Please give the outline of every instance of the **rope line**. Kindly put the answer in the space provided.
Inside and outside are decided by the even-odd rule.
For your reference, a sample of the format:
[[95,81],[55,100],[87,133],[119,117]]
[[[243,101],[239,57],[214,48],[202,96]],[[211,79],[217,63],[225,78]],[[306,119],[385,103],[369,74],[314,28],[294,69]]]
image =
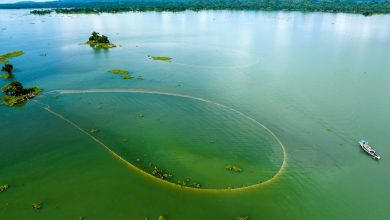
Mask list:
[[225,189],[211,188],[195,188],[187,186],[184,186],[158,178],[137,167],[125,159],[114,151],[108,146],[85,130],[75,123],[56,112],[51,109],[50,106],[39,101],[35,100],[33,101],[44,107],[42,108],[68,123],[89,137],[106,150],[115,158],[126,165],[128,167],[142,175],[152,180],[176,189],[201,192],[235,192],[260,188],[271,184],[281,177],[287,168],[287,152],[285,146],[277,136],[266,126],[248,115],[228,106],[206,99],[188,95],[166,92],[138,89],[89,89],[87,90],[55,90],[45,93],[46,94],[54,93],[65,94],[75,94],[98,93],[132,93],[149,94],[171,96],[185,98],[199,101],[212,104],[229,110],[240,115],[245,118],[253,122],[266,130],[278,143],[281,147],[283,154],[283,161],[278,171],[272,177],[265,181],[251,185],[234,188]]

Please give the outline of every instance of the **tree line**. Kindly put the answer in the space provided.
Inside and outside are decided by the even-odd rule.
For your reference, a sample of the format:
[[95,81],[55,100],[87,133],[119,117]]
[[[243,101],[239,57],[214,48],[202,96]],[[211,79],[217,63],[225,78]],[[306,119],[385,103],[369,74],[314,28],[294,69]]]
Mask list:
[[[41,8],[54,8],[51,10],[34,10],[30,12],[33,14],[46,14],[54,12],[64,14],[88,14],[111,13],[117,13],[133,11],[135,12],[156,11],[163,11],[178,12],[188,10],[196,11],[207,10],[252,10],[275,11],[297,11],[306,12],[355,13],[366,15],[379,14],[386,14],[390,13],[390,1],[380,2],[370,1],[364,2],[348,0],[343,1],[337,0],[328,0],[324,1],[310,0],[303,0],[299,1],[293,0],[220,0],[213,1],[195,0],[193,1],[163,1],[134,2],[114,3],[105,2],[65,3],[54,2],[38,3],[29,5],[30,8],[34,6]],[[20,2],[17,7],[24,6]],[[0,8],[5,6],[0,4]]]

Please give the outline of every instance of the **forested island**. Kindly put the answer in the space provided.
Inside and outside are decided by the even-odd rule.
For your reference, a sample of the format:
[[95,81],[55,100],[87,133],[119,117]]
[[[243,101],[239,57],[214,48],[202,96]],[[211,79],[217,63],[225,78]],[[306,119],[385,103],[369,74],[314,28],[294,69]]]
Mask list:
[[188,10],[196,11],[207,10],[252,10],[275,11],[298,11],[305,12],[354,13],[362,14],[366,16],[374,14],[385,14],[390,13],[390,1],[355,1],[349,0],[345,1],[335,0],[324,1],[310,0],[295,1],[293,0],[286,0],[282,1],[278,0],[251,0],[243,1],[235,0],[215,1],[195,0],[193,1],[172,1],[128,2],[71,2],[60,2],[30,3],[8,4],[0,5],[0,8],[52,8],[52,10],[32,10],[31,13],[40,15],[45,14],[49,14],[55,12],[61,14],[88,14],[111,13],[129,12],[162,11],[178,12]]
[[103,35],[101,35],[97,32],[92,32],[92,33],[87,42],[85,43],[87,44],[94,48],[99,49],[108,49],[116,47],[116,45],[111,43],[107,36]]
[[[4,96],[0,97],[0,100],[3,100],[2,104],[8,106],[13,106],[33,98],[41,93],[42,89],[37,87],[29,88],[24,88],[22,83],[14,80],[1,88],[1,92],[4,93]],[[12,74],[14,67],[8,60],[22,55],[25,53],[21,50],[17,50],[19,51],[15,51],[0,55],[0,63],[4,64],[1,68],[1,72],[5,72],[6,73],[0,74],[0,78],[9,79],[13,79],[14,77]]]
[[22,84],[18,81],[14,81],[1,88],[3,89],[0,90],[6,95],[0,98],[3,99],[3,104],[7,106],[13,106],[15,105],[31,99],[40,94],[42,90],[42,89],[37,87],[29,88],[24,88]]

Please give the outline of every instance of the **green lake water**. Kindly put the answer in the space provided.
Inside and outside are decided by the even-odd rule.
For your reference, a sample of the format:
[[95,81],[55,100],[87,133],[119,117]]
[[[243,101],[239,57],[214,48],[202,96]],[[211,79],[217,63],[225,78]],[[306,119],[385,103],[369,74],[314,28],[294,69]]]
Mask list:
[[[157,219],[161,214],[169,219],[235,219],[238,215],[255,219],[390,219],[388,204],[390,197],[390,148],[388,134],[390,130],[390,15],[363,16],[346,14],[215,11],[171,13],[126,13],[120,14],[32,16],[25,10],[0,10],[0,54],[23,49],[24,55],[10,60],[15,67],[14,76],[26,86],[40,86],[45,93],[20,108],[0,107],[0,185],[9,183],[10,189],[0,193],[0,220],[33,219],[112,219]],[[109,50],[95,50],[84,44],[93,30],[108,36],[119,47]],[[170,182],[199,183],[204,190],[194,190],[173,185],[148,175],[155,166],[172,175]],[[376,162],[360,149],[357,142],[367,138],[383,158]],[[107,71],[113,68],[127,70],[137,78],[126,80]],[[172,56],[172,62],[152,61],[149,56]],[[226,170],[228,164],[243,169],[238,173]],[[38,211],[33,209],[31,204],[42,201],[43,207]],[[9,81],[0,78],[1,87]],[[49,105],[51,112],[44,110]]]

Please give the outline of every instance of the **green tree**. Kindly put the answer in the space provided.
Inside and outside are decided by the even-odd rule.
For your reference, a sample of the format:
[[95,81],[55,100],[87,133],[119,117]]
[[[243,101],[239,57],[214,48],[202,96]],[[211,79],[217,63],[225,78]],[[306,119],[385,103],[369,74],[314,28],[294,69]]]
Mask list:
[[11,74],[13,69],[14,69],[12,64],[5,64],[1,69],[1,71],[4,71],[10,74]]
[[100,34],[99,33],[94,31],[95,32],[92,32],[91,36],[89,38],[90,41],[96,41],[100,38]]
[[23,86],[20,82],[16,81],[13,81],[5,86],[1,89],[4,94],[10,96],[15,96],[22,95],[24,90],[23,87]]
[[110,43],[110,41],[109,41],[107,36],[103,35],[102,36],[98,38],[97,42],[100,43]]

